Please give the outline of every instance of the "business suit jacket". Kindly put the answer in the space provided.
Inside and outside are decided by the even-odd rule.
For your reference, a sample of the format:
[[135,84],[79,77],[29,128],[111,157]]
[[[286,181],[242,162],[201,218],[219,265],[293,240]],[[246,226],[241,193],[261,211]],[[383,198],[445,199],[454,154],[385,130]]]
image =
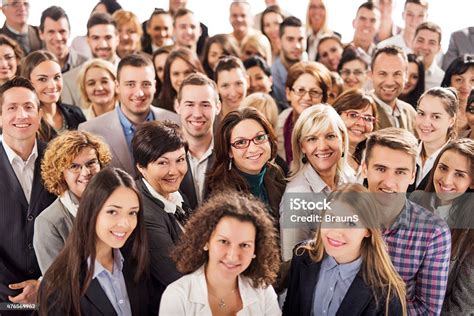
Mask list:
[[[396,101],[398,109],[399,109],[401,114],[399,118],[400,128],[406,129],[414,134],[415,134],[415,124],[416,112],[411,105],[398,99]],[[381,129],[389,127],[394,127],[391,122],[386,112],[379,103],[375,100],[377,107],[377,125],[378,129]]]
[[[135,177],[136,173],[135,167],[132,162],[132,154],[129,149],[126,140],[118,115],[117,111],[114,110],[86,122],[80,124],[78,130],[87,131],[102,137],[104,141],[108,144],[112,153],[112,157],[111,166],[123,169],[131,175]],[[156,120],[170,120],[179,124],[179,116],[175,113],[152,106],[150,108],[154,115]]]
[[31,52],[34,51],[42,49],[42,42],[39,35],[39,28],[31,25],[28,25],[28,36],[29,50],[28,50],[23,46],[21,44],[19,40],[18,42],[18,35],[14,33],[9,30],[5,23],[1,29],[0,30],[0,34],[3,34],[16,41],[17,41],[20,46],[25,54],[25,56]]
[[451,62],[456,58],[463,55],[468,54],[474,54],[474,27],[470,27],[454,32],[451,35],[448,49],[444,57],[442,66],[443,70],[446,70]]
[[38,140],[37,146],[38,150],[38,156],[35,162],[35,166],[30,203],[28,203],[20,184],[4,150],[3,145],[0,144],[0,174],[2,179],[0,182],[0,302],[8,302],[8,295],[16,296],[22,292],[8,289],[9,284],[16,283],[31,279],[36,279],[40,277],[41,273],[33,247],[33,242],[34,222],[36,217],[53,202],[56,197],[44,188],[40,173],[40,163],[43,156],[46,145]]
[[59,198],[58,198],[37,217],[34,224],[33,244],[37,258],[39,266],[43,275],[50,266],[62,249],[69,234],[72,228],[75,217],[68,211]]
[[[124,262],[123,270],[123,274],[132,312],[132,315],[142,316],[143,315],[150,315],[148,294],[147,291],[147,280],[143,279],[137,284],[133,281],[134,275],[134,269],[135,265],[126,258]],[[89,316],[108,316],[117,315],[117,314],[112,304],[97,279],[93,279],[90,284],[85,294],[80,299],[81,314]],[[48,315],[57,316],[63,316],[67,314],[62,310],[55,309],[48,311]]]
[[[310,315],[313,307],[313,295],[319,276],[322,261],[318,262],[314,262],[310,257],[308,251],[304,251],[301,255],[294,254],[291,264],[289,279],[289,285],[287,294],[283,309],[283,315],[297,315],[301,316]],[[379,305],[377,306],[372,289],[365,284],[359,272],[350,286],[336,314],[341,316],[354,315],[385,315],[385,298],[380,296],[377,297]],[[402,311],[399,299],[391,299],[389,307],[389,311],[388,315],[402,315]]]
[[[189,160],[187,156],[186,158],[188,166],[188,170],[183,179],[180,186],[180,191],[184,193],[184,195],[188,198],[190,209],[195,209],[198,207],[198,203],[196,189],[194,185],[194,177],[191,170],[189,166]],[[212,168],[214,164],[215,160],[215,153],[214,152],[209,156],[206,170],[207,174]],[[204,182],[204,189],[203,200],[209,193],[209,189],[207,181],[207,176]]]
[[74,105],[81,108],[81,97],[80,93],[79,84],[77,81],[78,77],[81,67],[80,66],[71,69],[63,74],[63,89],[61,95],[61,100],[68,104]]
[[155,316],[158,311],[162,294],[168,285],[183,276],[176,268],[176,264],[171,259],[169,255],[181,236],[183,232],[173,214],[167,213],[164,209],[164,203],[152,196],[142,179],[137,181],[137,186],[141,194],[143,201],[143,207],[145,223],[148,237],[150,263],[151,283],[151,290],[150,297],[151,309]]

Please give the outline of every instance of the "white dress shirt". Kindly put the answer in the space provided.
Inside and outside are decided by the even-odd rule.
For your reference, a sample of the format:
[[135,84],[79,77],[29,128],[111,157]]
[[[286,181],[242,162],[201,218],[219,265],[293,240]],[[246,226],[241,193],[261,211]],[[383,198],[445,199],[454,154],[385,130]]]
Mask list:
[[26,161],[25,161],[19,156],[2,140],[2,143],[10,164],[11,164],[17,178],[25,195],[25,197],[29,205],[31,195],[35,166],[35,162],[38,155],[37,143],[36,140],[31,153]]
[[447,143],[446,143],[437,150],[426,159],[424,165],[422,163],[421,153],[422,153],[423,144],[421,141],[418,148],[418,154],[416,158],[416,164],[419,168],[417,173],[416,176],[416,187],[419,187],[418,186],[421,182],[428,174],[431,170],[437,157],[441,150],[445,147]]
[[209,159],[213,152],[214,144],[213,139],[211,143],[207,150],[200,159],[196,158],[192,155],[190,151],[186,154],[188,155],[189,167],[191,171],[192,176],[196,194],[198,205],[203,201],[204,193],[204,185]]
[[431,65],[425,72],[425,91],[431,88],[440,86],[442,81],[444,77],[445,72],[437,65],[435,60],[434,59]]

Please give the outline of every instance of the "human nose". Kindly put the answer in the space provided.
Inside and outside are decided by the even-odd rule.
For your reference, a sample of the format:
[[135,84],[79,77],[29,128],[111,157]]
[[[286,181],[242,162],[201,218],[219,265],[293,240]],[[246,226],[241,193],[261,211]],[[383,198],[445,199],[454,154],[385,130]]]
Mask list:
[[129,219],[127,215],[124,215],[120,217],[117,223],[118,228],[119,227],[122,227],[127,228],[131,226],[130,223]]
[[445,185],[449,185],[453,184],[453,181],[454,177],[453,173],[449,172],[448,173],[444,175],[443,179],[442,179]]
[[21,106],[19,106],[17,110],[16,117],[19,118],[26,118],[28,116],[26,110]]
[[88,176],[90,173],[91,175],[91,171],[88,166],[84,165],[82,165],[80,169],[80,175],[83,176]]
[[239,248],[238,250],[237,246],[232,246],[232,245],[228,247],[226,255],[227,259],[232,262],[233,261],[237,260],[237,259],[239,255]]

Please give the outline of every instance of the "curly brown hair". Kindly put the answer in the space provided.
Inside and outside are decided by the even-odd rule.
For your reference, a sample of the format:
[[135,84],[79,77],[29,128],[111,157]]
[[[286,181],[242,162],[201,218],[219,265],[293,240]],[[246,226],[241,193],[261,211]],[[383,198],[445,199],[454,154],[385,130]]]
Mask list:
[[277,241],[277,234],[272,221],[263,203],[252,196],[235,191],[225,191],[215,195],[198,208],[185,226],[186,236],[178,242],[171,255],[176,264],[179,271],[186,274],[196,271],[200,267],[208,262],[208,252],[203,249],[205,244],[209,241],[212,234],[218,224],[223,217],[232,217],[244,222],[252,222],[256,229],[255,257],[249,266],[242,274],[252,280],[254,287],[265,287],[275,282],[280,265],[279,247]]
[[112,158],[108,145],[95,136],[87,132],[75,131],[67,131],[54,139],[49,143],[41,163],[41,175],[45,186],[48,191],[59,196],[63,194],[68,188],[67,184],[64,178],[63,173],[71,164],[74,159],[79,153],[83,149],[87,147],[93,148],[96,152],[99,163],[102,168],[109,164]]

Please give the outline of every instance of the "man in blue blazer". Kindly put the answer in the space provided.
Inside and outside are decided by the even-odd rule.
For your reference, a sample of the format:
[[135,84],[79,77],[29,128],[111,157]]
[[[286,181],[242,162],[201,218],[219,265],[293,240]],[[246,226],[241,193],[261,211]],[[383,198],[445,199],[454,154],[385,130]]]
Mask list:
[[130,174],[135,177],[136,173],[131,153],[131,141],[136,130],[136,126],[146,121],[157,120],[170,120],[179,124],[179,118],[177,114],[169,111],[151,106],[155,90],[155,74],[154,67],[150,59],[141,55],[135,54],[131,54],[122,59],[118,65],[117,78],[117,84],[116,88],[119,96],[120,104],[115,110],[95,118],[87,122],[80,124],[78,129],[87,131],[102,137],[107,144],[109,145],[113,155],[111,166],[120,168],[126,171]]
[[0,143],[0,276],[0,303],[10,302],[17,303],[34,303],[39,283],[38,279],[41,275],[33,247],[33,232],[35,218],[55,200],[55,196],[47,192],[42,183],[40,172],[40,164],[46,144],[36,140],[36,134],[40,125],[41,115],[40,102],[30,81],[20,77],[8,81],[0,87],[0,100],[3,131],[3,139]]

